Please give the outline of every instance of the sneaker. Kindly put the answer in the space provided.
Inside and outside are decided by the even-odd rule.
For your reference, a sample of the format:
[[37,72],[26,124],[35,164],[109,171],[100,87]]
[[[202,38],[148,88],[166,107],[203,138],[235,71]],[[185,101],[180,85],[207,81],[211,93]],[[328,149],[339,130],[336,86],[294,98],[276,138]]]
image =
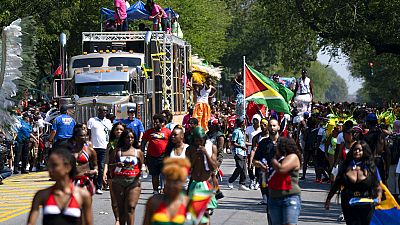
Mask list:
[[337,221],[338,222],[344,222],[345,220],[344,221],[344,217],[343,213],[341,213],[338,218]]
[[33,172],[37,172],[37,167],[32,167],[31,171]]
[[239,190],[246,191],[250,191],[250,189],[244,185],[240,185],[239,188]]
[[160,194],[159,191],[153,190],[153,195],[157,195]]
[[314,183],[317,183],[322,184],[322,180],[317,178],[317,179],[314,180]]
[[96,192],[96,194],[102,195],[103,193],[104,192],[100,189],[97,189]]
[[215,195],[216,200],[218,200],[224,198],[224,197],[223,193],[219,190],[218,190]]
[[260,186],[258,182],[256,182],[254,186],[254,189],[252,190],[259,190],[260,188]]
[[228,189],[233,189],[234,188],[233,183],[229,183],[228,181]]
[[254,180],[253,182],[252,180],[249,186],[249,189],[254,190],[255,184]]
[[21,174],[29,174],[29,171],[25,170],[26,171],[21,171]]

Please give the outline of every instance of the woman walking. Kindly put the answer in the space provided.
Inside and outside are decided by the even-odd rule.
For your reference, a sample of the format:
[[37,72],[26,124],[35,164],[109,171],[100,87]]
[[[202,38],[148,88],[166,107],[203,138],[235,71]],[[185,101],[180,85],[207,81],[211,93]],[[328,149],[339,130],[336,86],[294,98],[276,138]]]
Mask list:
[[110,193],[112,208],[115,219],[115,225],[119,225],[119,217],[118,206],[116,200],[116,196],[115,198],[112,185],[111,172],[109,172],[115,170],[115,166],[111,165],[109,165],[110,155],[114,156],[116,153],[116,148],[120,137],[123,132],[126,128],[125,124],[119,122],[115,124],[114,124],[111,131],[110,136],[110,141],[108,145],[105,161],[104,169],[103,182],[109,185]]
[[299,178],[299,171],[301,167],[301,154],[297,147],[295,140],[290,138],[281,138],[278,139],[275,157],[272,159],[271,163],[274,170],[270,175],[270,179],[268,183],[269,191],[268,206],[268,210],[271,219],[272,225],[286,225],[297,224],[301,208],[300,188],[298,184]]
[[43,212],[43,225],[77,225],[82,224],[89,225],[93,225],[92,204],[91,194],[85,189],[73,185],[72,180],[76,174],[77,170],[76,165],[76,161],[72,154],[66,148],[58,147],[50,154],[48,168],[49,174],[51,179],[55,180],[56,183],[50,187],[37,192],[34,197],[28,220],[28,225],[35,225],[39,215],[40,206],[42,206]]
[[[91,179],[92,176],[96,176],[98,174],[97,155],[93,148],[89,146],[87,142],[88,140],[88,135],[87,130],[82,126],[78,125],[74,127],[72,137],[65,143],[69,146],[64,146],[67,148],[71,148],[72,154],[76,160],[77,174],[73,180],[75,186],[85,187],[93,196],[94,193],[94,185]],[[93,170],[90,169],[90,163],[92,164]]]
[[[377,175],[377,171],[370,148],[365,141],[357,141],[352,146],[339,170],[338,174],[330,190],[325,203],[325,207],[328,211],[331,199],[342,187],[344,188],[340,191],[341,205],[345,220],[347,225],[361,225],[370,224],[374,210],[374,206],[373,201],[380,203],[381,193],[382,191],[380,187]],[[361,198],[369,199],[372,203],[368,204],[361,204],[356,200]]]
[[134,133],[131,129],[127,128],[122,133],[118,141],[118,144],[114,154],[110,156],[109,166],[114,165],[115,169],[111,171],[112,185],[111,193],[114,197],[119,215],[119,224],[126,225],[124,224],[133,225],[135,221],[135,209],[141,192],[140,177],[141,170],[144,160],[144,156],[142,152],[138,147],[138,140]]
[[164,161],[163,173],[165,180],[164,194],[160,195],[155,195],[150,198],[147,203],[143,225],[159,225],[164,224],[183,225],[186,218],[186,211],[189,198],[182,193],[190,167],[190,163],[188,159],[184,158],[166,158]]

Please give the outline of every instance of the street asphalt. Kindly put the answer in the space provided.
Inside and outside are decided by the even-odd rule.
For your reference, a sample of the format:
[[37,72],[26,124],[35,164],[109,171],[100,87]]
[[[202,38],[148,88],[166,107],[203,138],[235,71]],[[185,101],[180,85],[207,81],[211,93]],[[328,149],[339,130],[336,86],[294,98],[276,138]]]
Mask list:
[[[265,207],[257,204],[260,200],[261,195],[259,190],[245,191],[238,190],[239,185],[236,181],[233,190],[228,190],[227,185],[227,180],[234,170],[235,164],[230,154],[223,162],[222,171],[226,174],[220,186],[226,198],[219,200],[219,207],[214,211],[214,215],[211,218],[211,223],[221,225],[258,225],[267,224],[266,210]],[[35,191],[51,184],[48,180],[46,171],[39,173],[32,173],[28,175],[17,175],[5,180],[5,184],[0,186],[0,224],[5,225],[19,225],[26,224],[27,218],[27,213],[30,207],[32,197]],[[301,214],[299,220],[299,225],[338,224],[337,219],[340,213],[340,207],[337,203],[332,202],[330,211],[325,211],[323,203],[326,197],[329,184],[319,184],[313,183],[314,177],[314,171],[312,167],[308,171],[307,180],[299,182],[302,189],[302,203]],[[114,219],[110,203],[109,191],[105,191],[103,195],[95,195],[93,203],[94,224],[109,225],[114,225]],[[135,224],[142,224],[146,201],[152,195],[151,182],[150,177],[142,180],[142,193],[135,212],[136,212]],[[37,223],[41,225],[41,217]]]

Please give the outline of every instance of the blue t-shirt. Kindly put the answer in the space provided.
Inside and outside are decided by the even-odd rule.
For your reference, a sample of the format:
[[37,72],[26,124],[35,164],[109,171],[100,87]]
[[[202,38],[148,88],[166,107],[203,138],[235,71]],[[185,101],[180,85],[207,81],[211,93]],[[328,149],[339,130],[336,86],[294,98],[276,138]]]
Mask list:
[[68,139],[72,137],[74,127],[76,124],[75,120],[71,117],[69,115],[63,114],[56,117],[53,124],[52,125],[52,130],[56,130],[56,134],[54,138],[54,141],[56,141],[60,139]]
[[134,120],[130,120],[128,119],[130,118],[121,120],[122,123],[126,125],[126,127],[132,129],[132,130],[139,139],[140,133],[144,133],[144,128],[142,123],[139,119],[135,118],[132,119]]
[[17,132],[17,136],[16,141],[21,143],[26,140],[29,139],[30,135],[32,131],[32,127],[29,123],[22,119],[20,120],[21,126]]
[[[247,146],[246,145],[245,137],[243,129],[237,128],[233,131],[231,140],[237,144],[243,147]],[[233,152],[236,154],[243,155],[241,156],[246,156],[246,151],[240,148],[234,147],[233,148]]]

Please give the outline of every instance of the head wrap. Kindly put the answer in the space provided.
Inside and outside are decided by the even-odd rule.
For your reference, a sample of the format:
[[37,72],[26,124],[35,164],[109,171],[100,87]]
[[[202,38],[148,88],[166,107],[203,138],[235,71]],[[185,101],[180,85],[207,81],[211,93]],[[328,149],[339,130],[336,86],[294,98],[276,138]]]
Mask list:
[[197,126],[197,127],[193,129],[193,138],[199,138],[203,139],[206,136],[205,131],[201,126]]

